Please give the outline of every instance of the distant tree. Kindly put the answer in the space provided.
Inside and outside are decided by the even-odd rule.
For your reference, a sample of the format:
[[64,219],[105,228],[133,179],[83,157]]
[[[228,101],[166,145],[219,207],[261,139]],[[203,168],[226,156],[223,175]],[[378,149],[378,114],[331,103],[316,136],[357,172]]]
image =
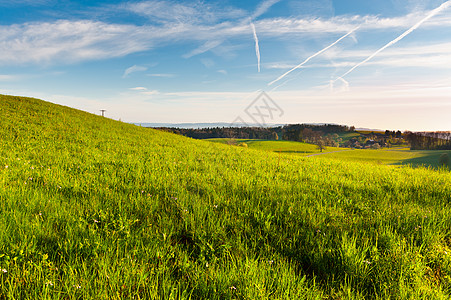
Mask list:
[[315,146],[316,144],[318,150],[320,150],[320,152],[323,152],[321,151],[326,150],[326,145],[324,140],[322,139],[317,139],[315,143]]
[[278,140],[279,138],[277,133],[275,132],[273,132],[272,135],[272,139],[274,140]]

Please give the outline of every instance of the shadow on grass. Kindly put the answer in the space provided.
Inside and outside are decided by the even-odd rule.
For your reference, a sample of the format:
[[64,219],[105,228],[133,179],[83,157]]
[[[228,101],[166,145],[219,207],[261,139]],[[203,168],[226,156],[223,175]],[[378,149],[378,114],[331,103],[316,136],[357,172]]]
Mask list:
[[[441,150],[417,151],[413,150],[412,152],[418,152],[418,156],[414,158],[404,160],[393,164],[394,165],[410,165],[413,167],[430,167],[434,169],[438,169],[443,168],[443,165],[440,165],[439,161],[442,154],[446,153],[451,156],[451,150]],[[448,164],[448,170],[450,167]]]

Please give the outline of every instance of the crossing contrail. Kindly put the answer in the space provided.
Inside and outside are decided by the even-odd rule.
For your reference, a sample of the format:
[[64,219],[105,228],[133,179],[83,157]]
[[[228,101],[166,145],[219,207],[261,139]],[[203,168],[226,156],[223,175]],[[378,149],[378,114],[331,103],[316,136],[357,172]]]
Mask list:
[[252,23],[251,22],[252,31],[253,29],[253,34],[255,42],[255,48],[256,54],[258,65],[258,72],[260,72],[260,63],[261,59],[260,55],[259,42],[258,37],[256,31],[255,25]]
[[439,13],[444,10],[451,6],[451,0],[447,1],[441,5],[437,8],[433,10],[424,18],[406,31],[398,37],[385,45],[367,58],[353,67],[341,76],[334,80],[334,82],[341,79],[349,74],[357,68],[362,65],[366,63],[377,55],[384,50],[389,47],[395,44],[411,33],[418,28],[425,22]]
[[309,57],[300,64],[288,71],[279,77],[275,80],[269,83],[268,86],[269,86],[279,81],[295,70],[301,67],[313,58],[321,54],[337,44],[338,43],[345,38],[350,35],[357,30],[361,26],[358,26],[337,40],[336,41],[325,48],[316,53]]

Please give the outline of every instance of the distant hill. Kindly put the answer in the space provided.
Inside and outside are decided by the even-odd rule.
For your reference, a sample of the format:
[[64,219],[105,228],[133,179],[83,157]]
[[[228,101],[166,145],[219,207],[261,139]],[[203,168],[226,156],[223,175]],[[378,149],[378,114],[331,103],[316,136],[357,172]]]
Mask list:
[[[163,127],[172,128],[199,129],[205,128],[226,127],[261,127],[261,124],[245,123],[247,124],[241,123],[234,123],[219,122],[215,123],[132,123],[135,125],[144,127],[161,128]],[[327,123],[304,123],[310,125],[319,125],[317,126],[329,124],[333,125],[337,125],[339,124]],[[268,124],[264,127],[275,127],[284,126],[288,124]]]
[[[253,126],[258,127],[261,125],[257,124],[253,124],[233,123],[219,122],[217,123],[133,123],[133,124],[144,127],[161,128],[161,127],[174,128],[197,129],[205,128],[226,127],[246,127]],[[269,124],[268,127],[274,127],[281,126],[280,124]]]

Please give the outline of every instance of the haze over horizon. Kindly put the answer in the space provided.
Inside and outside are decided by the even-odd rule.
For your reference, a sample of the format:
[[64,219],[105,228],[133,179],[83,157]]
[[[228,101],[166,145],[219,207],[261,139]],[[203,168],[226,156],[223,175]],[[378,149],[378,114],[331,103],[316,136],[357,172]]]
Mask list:
[[[151,0],[135,1],[101,1],[13,0],[0,0],[0,93],[34,97],[98,114],[100,109],[106,109],[106,116],[132,123],[212,123],[241,121],[250,123],[263,122],[280,124],[297,123],[334,123],[358,127],[420,131],[451,130],[451,1],[423,0],[340,1],[336,0],[190,1]],[[259,100],[260,91],[265,91],[268,98]]]

